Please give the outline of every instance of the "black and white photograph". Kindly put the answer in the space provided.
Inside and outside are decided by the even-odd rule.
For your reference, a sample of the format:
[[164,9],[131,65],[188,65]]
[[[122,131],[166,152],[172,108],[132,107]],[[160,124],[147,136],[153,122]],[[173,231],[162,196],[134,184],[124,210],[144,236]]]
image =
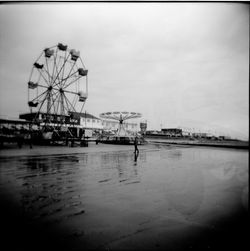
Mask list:
[[249,215],[248,211],[249,183],[249,6],[246,2],[169,2],[138,1],[118,2],[114,1],[78,2],[15,2],[2,2],[0,6],[0,202],[1,250],[67,250],[71,251],[100,250],[106,251],[127,250],[248,250]]

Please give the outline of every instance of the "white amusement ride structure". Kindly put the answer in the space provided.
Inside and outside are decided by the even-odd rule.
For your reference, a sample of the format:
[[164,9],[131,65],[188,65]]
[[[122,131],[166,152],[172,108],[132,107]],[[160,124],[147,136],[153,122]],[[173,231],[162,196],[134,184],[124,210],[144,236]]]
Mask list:
[[[121,112],[117,111],[115,112],[111,112],[101,113],[100,116],[101,118],[114,120],[119,121],[118,129],[113,137],[105,137],[105,140],[100,140],[104,143],[126,144],[132,144],[134,141],[135,135],[133,135],[126,130],[123,122],[130,119],[141,118],[142,114],[141,113],[133,112]],[[139,145],[141,142],[142,141],[139,141]]]

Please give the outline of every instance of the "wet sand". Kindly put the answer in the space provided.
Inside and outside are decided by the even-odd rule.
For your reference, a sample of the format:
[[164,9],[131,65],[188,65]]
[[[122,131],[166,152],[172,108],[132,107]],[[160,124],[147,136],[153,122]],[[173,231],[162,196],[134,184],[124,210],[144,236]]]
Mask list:
[[[24,145],[20,150],[16,145],[16,144],[9,145],[5,148],[0,150],[0,157],[27,156],[61,155],[65,155],[89,153],[113,152],[125,151],[129,151],[133,152],[133,145],[120,145],[116,147],[116,146],[109,144],[103,144],[99,143],[97,146],[94,142],[90,142],[88,147],[81,147],[75,146],[77,147],[59,146],[50,146],[52,147],[45,146],[33,145],[32,149],[30,149],[29,145]],[[149,144],[150,145],[146,145],[140,146],[140,150],[154,149],[158,148],[157,147]]]
[[220,141],[204,139],[193,139],[193,140],[181,138],[180,139],[176,138],[174,139],[163,137],[158,136],[154,137],[150,136],[152,137],[146,137],[147,142],[152,143],[150,144],[154,143],[176,145],[196,146],[216,147],[226,148],[241,149],[249,149],[249,143],[248,141],[226,140]]
[[0,150],[0,190],[3,239],[10,249],[23,250],[47,250],[52,248],[58,250],[189,250],[219,250],[231,247],[240,250],[247,242],[247,230],[248,224],[246,220],[248,216],[248,151],[244,150],[223,149],[204,147],[185,147],[158,145],[139,146],[140,153],[137,159],[133,153],[133,146],[117,146],[92,143],[87,147],[41,147]]

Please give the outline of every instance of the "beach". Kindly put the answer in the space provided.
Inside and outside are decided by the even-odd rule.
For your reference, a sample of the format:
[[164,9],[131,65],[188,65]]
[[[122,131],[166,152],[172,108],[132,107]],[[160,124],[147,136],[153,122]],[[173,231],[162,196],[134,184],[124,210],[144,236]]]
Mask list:
[[27,145],[21,149],[9,148],[0,151],[0,163],[1,213],[4,232],[2,237],[5,244],[17,250],[45,250],[49,249],[66,250],[169,250],[198,249],[219,250],[230,247],[241,249],[246,245],[248,206],[248,151],[243,149],[233,149],[204,147],[197,147],[160,144],[150,144],[139,146],[139,156],[135,158],[133,146],[124,146],[89,143],[89,147],[60,147],[34,146],[31,150]]
[[240,149],[249,149],[249,143],[248,141],[234,140],[221,140],[201,139],[179,138],[171,138],[160,136],[147,136],[145,137],[147,141],[147,142],[152,143],[168,144],[173,145],[178,145],[197,146],[214,147]]

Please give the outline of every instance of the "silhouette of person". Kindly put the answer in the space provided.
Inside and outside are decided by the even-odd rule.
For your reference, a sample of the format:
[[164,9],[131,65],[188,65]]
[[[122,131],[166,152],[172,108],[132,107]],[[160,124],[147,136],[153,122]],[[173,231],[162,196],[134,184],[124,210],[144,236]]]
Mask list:
[[138,139],[136,135],[134,142],[134,146],[135,150],[134,152],[137,156],[139,154],[138,143]]

